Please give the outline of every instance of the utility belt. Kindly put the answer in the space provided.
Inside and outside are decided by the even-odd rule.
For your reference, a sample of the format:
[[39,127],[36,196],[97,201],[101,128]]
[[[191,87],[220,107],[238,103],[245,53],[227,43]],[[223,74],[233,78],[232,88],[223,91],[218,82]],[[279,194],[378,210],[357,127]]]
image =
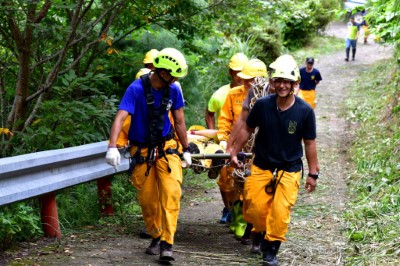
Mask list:
[[303,163],[301,159],[299,159],[292,162],[284,163],[278,163],[264,162],[260,163],[255,160],[255,165],[264,170],[268,170],[272,172],[276,169],[279,171],[282,170],[288,172],[297,172],[298,167],[298,165],[300,169],[298,170],[302,170],[303,168]]
[[130,145],[138,146],[139,147],[143,147],[156,146],[162,144],[163,146],[165,142],[170,140],[174,138],[175,131],[174,130],[172,126],[171,127],[171,128],[167,135],[158,139],[159,140],[151,141],[141,142],[133,140],[129,140]]
[[[168,134],[159,141],[155,142],[144,142],[130,141],[130,146],[128,148],[128,152],[132,147],[131,145],[138,147],[135,153],[129,157],[130,163],[128,171],[128,175],[131,176],[133,172],[136,165],[137,164],[147,163],[147,169],[145,174],[147,177],[152,166],[156,163],[158,159],[164,157],[168,163],[168,158],[165,156],[168,154],[174,154],[181,155],[178,150],[178,141],[176,144],[177,149],[168,148],[164,150],[165,142],[170,140],[174,138],[174,131],[172,127]],[[141,155],[142,148],[146,148],[148,149],[147,153],[147,157]],[[172,172],[168,164],[168,166],[168,173]]]
[[[273,195],[273,199],[274,198],[275,192],[278,185],[280,181],[283,176],[285,171],[288,172],[287,170],[296,165],[299,164],[301,165],[301,178],[303,178],[304,170],[303,163],[301,159],[300,159],[293,162],[286,164],[270,164],[268,168],[263,170],[267,170],[271,171],[272,175],[273,175],[270,182],[265,186],[265,192],[268,194]],[[279,171],[282,171],[279,177],[277,175]]]

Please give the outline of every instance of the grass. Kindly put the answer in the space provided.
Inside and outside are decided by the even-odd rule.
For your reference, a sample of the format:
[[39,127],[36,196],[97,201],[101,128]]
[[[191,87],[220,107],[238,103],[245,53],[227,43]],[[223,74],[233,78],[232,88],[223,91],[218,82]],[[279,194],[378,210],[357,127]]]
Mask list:
[[293,55],[297,62],[299,62],[299,68],[307,57],[311,57],[315,58],[318,63],[318,57],[322,55],[329,54],[339,51],[344,49],[344,42],[342,38],[333,37],[329,36],[321,36],[319,35],[312,39],[309,45],[295,51],[288,52]]
[[347,264],[352,265],[400,265],[400,233],[398,229],[400,225],[400,136],[398,129],[400,124],[399,107],[400,90],[398,84],[400,75],[394,62],[386,61],[377,65],[371,72],[363,74],[355,85],[346,102],[347,110],[347,119],[355,126],[356,131],[351,150],[351,156],[356,166],[356,171],[348,178],[348,183],[352,200],[348,205],[344,217],[348,223],[347,234],[350,244],[347,250]]

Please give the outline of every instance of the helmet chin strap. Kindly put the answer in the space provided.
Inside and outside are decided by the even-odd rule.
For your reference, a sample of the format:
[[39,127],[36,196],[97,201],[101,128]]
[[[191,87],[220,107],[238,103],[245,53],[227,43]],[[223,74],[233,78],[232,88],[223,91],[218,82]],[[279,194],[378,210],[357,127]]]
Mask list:
[[166,80],[161,76],[159,72],[161,71],[159,69],[155,69],[155,72],[159,78],[164,84],[164,85],[168,86],[171,85],[172,81],[174,78],[175,77],[171,77],[171,79],[167,81],[168,80]]
[[290,94],[288,95],[293,95],[294,93],[293,82],[291,82],[291,87]]

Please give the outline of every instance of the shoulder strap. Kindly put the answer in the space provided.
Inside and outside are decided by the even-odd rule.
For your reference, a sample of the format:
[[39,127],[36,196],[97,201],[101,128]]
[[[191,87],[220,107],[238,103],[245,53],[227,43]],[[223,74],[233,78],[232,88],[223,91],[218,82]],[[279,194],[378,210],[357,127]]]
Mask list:
[[154,105],[155,103],[154,96],[151,90],[150,74],[145,74],[140,77],[142,81],[144,89],[148,111],[149,130],[148,143],[152,146],[161,142],[162,142],[162,134],[164,127],[164,123],[165,113],[170,107],[170,88],[163,88],[163,93],[160,106],[157,109]]

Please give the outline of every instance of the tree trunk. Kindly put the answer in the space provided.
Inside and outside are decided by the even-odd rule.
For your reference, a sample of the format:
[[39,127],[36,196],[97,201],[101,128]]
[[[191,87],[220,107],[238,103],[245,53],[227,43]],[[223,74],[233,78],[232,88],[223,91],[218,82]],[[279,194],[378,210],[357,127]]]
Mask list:
[[15,107],[14,112],[12,120],[12,130],[17,131],[22,129],[27,116],[27,112],[26,99],[29,95],[29,88],[30,72],[29,68],[30,64],[30,60],[31,46],[32,40],[28,38],[24,40],[23,46],[19,50],[19,65],[18,80],[16,90],[15,103],[14,101]]

